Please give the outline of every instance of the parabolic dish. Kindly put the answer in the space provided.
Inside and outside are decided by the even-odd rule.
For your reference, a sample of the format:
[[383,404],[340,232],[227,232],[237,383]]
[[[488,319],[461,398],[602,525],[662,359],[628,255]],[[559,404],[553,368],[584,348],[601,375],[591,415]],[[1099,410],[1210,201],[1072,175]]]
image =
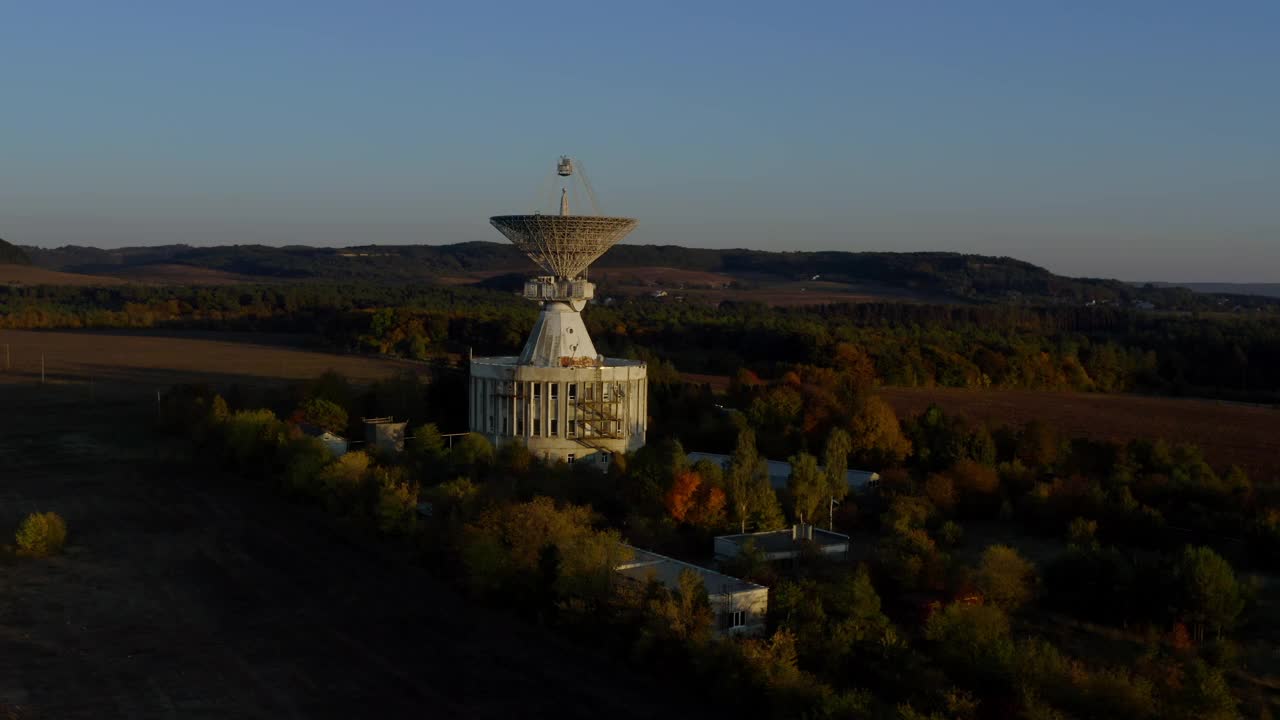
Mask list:
[[491,224],[537,264],[549,273],[560,278],[575,279],[594,261],[631,231],[638,223],[633,218],[563,215],[509,215],[490,217]]

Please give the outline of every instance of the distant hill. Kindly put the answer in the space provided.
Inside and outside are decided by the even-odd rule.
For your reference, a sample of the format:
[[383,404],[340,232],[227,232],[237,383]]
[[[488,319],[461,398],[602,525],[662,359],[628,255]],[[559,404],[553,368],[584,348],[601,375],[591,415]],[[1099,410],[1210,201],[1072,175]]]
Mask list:
[[1152,283],[1157,286],[1168,287],[1181,287],[1203,293],[1231,295],[1248,295],[1280,298],[1280,283],[1227,283],[1193,282],[1191,283]]
[[27,254],[23,249],[0,238],[0,264],[21,265],[27,265],[31,264],[31,260]]
[[[788,296],[787,304],[851,301],[874,299],[1040,304],[1150,306],[1159,309],[1199,310],[1256,306],[1261,300],[1217,299],[1177,286],[1136,285],[1115,280],[1065,277],[1015,258],[939,252],[776,252],[740,249],[712,249],[662,245],[617,245],[593,265],[604,292],[639,293],[646,287],[670,289],[670,295],[688,295],[706,300],[770,300],[768,293]],[[26,249],[34,265],[51,270],[142,278],[163,266],[171,277],[176,266],[199,268],[248,281],[306,280],[354,282],[480,284],[495,288],[520,287],[516,279],[537,271],[531,262],[509,243],[470,242],[448,245],[319,247],[242,245],[207,247],[180,245],[110,249],[73,246]],[[192,273],[191,283],[198,283],[199,273]]]

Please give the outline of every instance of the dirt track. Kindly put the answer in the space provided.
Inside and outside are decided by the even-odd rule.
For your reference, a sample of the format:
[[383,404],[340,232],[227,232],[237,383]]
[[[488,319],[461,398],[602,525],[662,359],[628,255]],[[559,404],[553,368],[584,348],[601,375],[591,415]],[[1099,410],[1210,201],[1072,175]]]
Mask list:
[[68,520],[71,546],[61,558],[0,560],[0,717],[41,718],[282,718],[518,717],[643,718],[673,715],[670,696],[609,658],[497,612],[471,606],[450,588],[385,547],[355,539],[319,510],[284,503],[269,492],[225,482],[180,458],[181,445],[160,443],[152,430],[153,395],[127,380],[104,382],[91,402],[76,383],[43,385],[0,375],[0,542],[8,541],[22,516],[36,510],[56,510]]

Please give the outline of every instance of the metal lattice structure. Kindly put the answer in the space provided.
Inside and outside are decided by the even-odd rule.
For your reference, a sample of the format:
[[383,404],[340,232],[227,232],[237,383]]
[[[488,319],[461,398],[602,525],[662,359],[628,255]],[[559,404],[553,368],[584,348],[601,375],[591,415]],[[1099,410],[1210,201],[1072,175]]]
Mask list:
[[491,216],[490,223],[537,264],[554,277],[573,280],[581,276],[588,266],[629,233],[638,222],[631,218],[572,215],[533,215]]

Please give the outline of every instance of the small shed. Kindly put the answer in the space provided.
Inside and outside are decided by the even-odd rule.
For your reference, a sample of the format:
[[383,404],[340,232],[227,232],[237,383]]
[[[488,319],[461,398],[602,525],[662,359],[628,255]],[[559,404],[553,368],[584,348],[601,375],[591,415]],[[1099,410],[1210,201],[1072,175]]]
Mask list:
[[304,423],[298,425],[300,431],[306,435],[319,439],[335,458],[346,454],[349,450],[349,441],[345,438],[332,432],[314,425]]
[[379,418],[362,418],[365,429],[365,439],[366,447],[380,452],[393,453],[403,452],[407,422],[397,422],[391,417],[381,417]]

